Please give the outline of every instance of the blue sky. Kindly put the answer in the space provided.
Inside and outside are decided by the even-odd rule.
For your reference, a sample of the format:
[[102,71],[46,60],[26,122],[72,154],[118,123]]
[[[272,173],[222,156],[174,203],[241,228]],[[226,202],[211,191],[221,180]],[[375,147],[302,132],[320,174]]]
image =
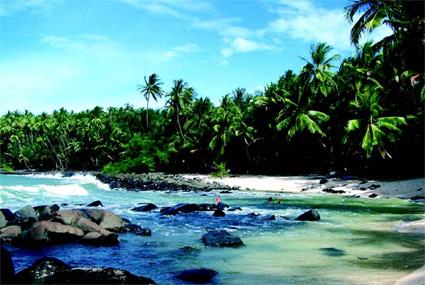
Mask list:
[[[173,79],[183,78],[196,90],[199,96],[209,96],[216,104],[221,97],[237,87],[244,87],[249,91],[262,90],[267,83],[274,81],[288,69],[299,71],[304,63],[300,57],[308,57],[311,44],[324,41],[334,47],[333,52],[346,56],[355,52],[349,41],[350,24],[344,18],[344,7],[349,0],[155,0],[0,0],[0,114],[13,110],[28,110],[37,113],[63,107],[76,111],[97,106],[122,106],[127,103],[143,107],[145,103],[135,87],[143,82],[143,76],[156,72],[163,81],[165,92],[170,89]],[[384,27],[368,37],[377,40],[391,32]],[[161,107],[164,101],[158,101],[153,107]]]

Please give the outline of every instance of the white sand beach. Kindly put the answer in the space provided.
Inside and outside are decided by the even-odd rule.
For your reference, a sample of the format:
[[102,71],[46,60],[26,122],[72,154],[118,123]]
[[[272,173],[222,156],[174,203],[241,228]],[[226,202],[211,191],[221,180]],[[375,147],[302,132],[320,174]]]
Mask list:
[[338,178],[331,178],[321,181],[322,178],[315,176],[256,176],[248,175],[232,176],[220,178],[209,175],[193,174],[184,174],[183,177],[189,179],[194,179],[209,183],[215,182],[224,185],[232,187],[236,187],[242,190],[265,191],[289,193],[326,193],[326,189],[340,192],[333,194],[348,195],[356,195],[362,197],[368,197],[373,194],[378,195],[375,197],[395,197],[407,199],[414,197],[424,196],[425,192],[425,178],[418,178],[402,180],[366,180],[345,180]]

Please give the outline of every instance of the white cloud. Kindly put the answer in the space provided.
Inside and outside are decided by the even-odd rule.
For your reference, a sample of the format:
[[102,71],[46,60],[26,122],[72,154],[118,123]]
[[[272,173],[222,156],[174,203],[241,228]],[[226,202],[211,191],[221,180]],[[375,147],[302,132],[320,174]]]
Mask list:
[[185,54],[194,52],[198,50],[198,46],[194,43],[188,43],[183,45],[174,47],[166,51],[160,53],[159,58],[160,61],[165,61],[176,57],[182,54]]
[[[256,51],[261,50],[269,50],[273,48],[273,47],[267,44],[259,42],[252,40],[245,39],[245,38],[238,37],[230,41],[229,46],[230,47],[223,48],[221,52],[224,57],[227,58],[234,54],[235,53],[240,53]],[[226,63],[225,61],[222,63]]]
[[8,15],[14,13],[30,9],[37,12],[45,12],[50,10],[57,5],[63,2],[63,0],[0,0],[0,16]]

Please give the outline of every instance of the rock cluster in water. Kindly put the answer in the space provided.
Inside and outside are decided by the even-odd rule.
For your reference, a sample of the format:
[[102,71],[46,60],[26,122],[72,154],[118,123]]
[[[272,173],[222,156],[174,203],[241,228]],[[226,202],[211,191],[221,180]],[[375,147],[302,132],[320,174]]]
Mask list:
[[[33,207],[28,205],[13,213],[7,209],[1,209],[0,214],[0,238],[3,242],[7,242],[22,246],[33,246],[37,247],[47,245],[74,242],[96,246],[111,246],[116,245],[120,242],[116,233],[131,232],[140,235],[151,235],[150,229],[143,228],[121,218],[110,211],[102,209],[83,209],[61,210],[58,205],[46,205]],[[99,201],[93,204],[99,205]]]

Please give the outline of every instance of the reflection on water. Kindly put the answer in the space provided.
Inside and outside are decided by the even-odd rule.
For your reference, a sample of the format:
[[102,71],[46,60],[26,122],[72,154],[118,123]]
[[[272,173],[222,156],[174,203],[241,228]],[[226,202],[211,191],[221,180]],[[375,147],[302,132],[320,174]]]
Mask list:
[[[133,222],[152,229],[152,236],[146,237],[124,234],[120,235],[120,245],[115,247],[99,248],[76,244],[55,246],[37,250],[10,247],[16,267],[20,269],[29,265],[40,256],[54,256],[74,266],[110,266],[128,270],[133,273],[151,277],[160,284],[186,284],[172,278],[173,273],[180,270],[197,267],[206,267],[219,271],[216,284],[390,284],[411,271],[423,265],[424,251],[423,237],[398,234],[391,231],[396,221],[420,218],[424,212],[423,204],[415,204],[397,199],[359,199],[330,196],[310,196],[258,193],[236,192],[221,195],[223,201],[231,206],[240,206],[242,211],[228,212],[225,218],[213,217],[211,212],[183,214],[171,217],[160,216],[158,211],[140,214],[129,210],[138,203],[151,202],[161,207],[184,202],[213,203],[216,193],[142,192],[113,191],[90,176],[80,176],[72,178],[42,176],[36,177],[0,176],[0,206],[16,210],[27,204],[36,205],[52,203],[68,203],[72,208],[74,204],[101,200],[105,207],[129,219]],[[224,228],[242,238],[246,246],[239,248],[205,248],[199,240],[207,228]],[[322,218],[321,222],[299,222],[285,219],[295,217],[311,207],[317,208]],[[276,215],[277,220],[264,222],[257,218],[246,216],[251,212]],[[266,200],[270,195],[281,203],[270,203]]]

